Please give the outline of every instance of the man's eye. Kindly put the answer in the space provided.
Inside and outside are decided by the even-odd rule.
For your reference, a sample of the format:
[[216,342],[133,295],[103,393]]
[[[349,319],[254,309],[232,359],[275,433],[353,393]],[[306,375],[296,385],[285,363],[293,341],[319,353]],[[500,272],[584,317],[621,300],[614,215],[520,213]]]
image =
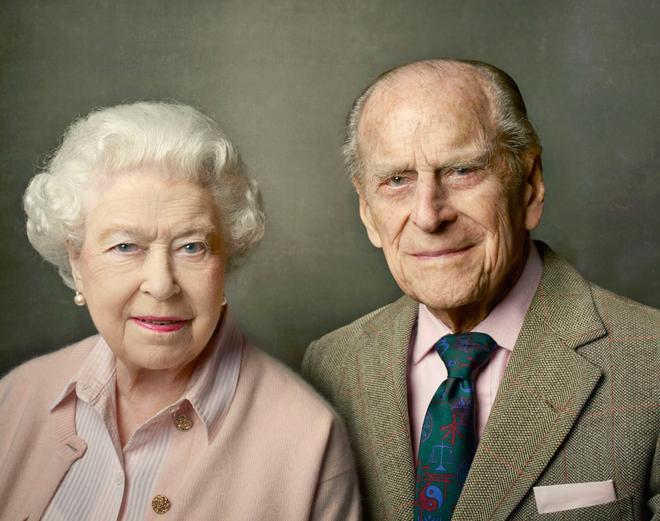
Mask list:
[[387,184],[388,186],[397,187],[403,186],[407,181],[407,177],[399,175],[396,175],[391,177],[387,180]]
[[134,244],[130,243],[120,243],[113,247],[113,251],[120,253],[133,253],[137,251],[138,251],[138,246]]
[[200,242],[193,242],[185,244],[181,249],[185,253],[191,255],[197,254],[205,251],[206,247],[204,243]]
[[464,176],[470,174],[473,170],[472,168],[466,167],[458,167],[453,169],[454,173],[458,175],[459,176]]

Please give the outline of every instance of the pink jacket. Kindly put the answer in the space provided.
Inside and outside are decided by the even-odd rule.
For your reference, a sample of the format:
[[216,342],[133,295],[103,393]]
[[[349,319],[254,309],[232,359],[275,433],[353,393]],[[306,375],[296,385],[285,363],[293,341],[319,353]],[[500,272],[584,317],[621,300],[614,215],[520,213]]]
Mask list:
[[[199,454],[181,454],[181,473],[159,479],[158,490],[168,491],[168,497],[174,499],[171,510],[162,515],[151,512],[147,518],[160,521],[181,520],[207,521],[218,520],[359,520],[359,502],[354,468],[344,428],[325,403],[291,371],[250,345],[245,345],[235,395],[221,427],[208,447]],[[86,444],[75,432],[75,392],[49,413],[52,403],[99,338],[91,337],[69,347],[23,364],[0,381],[0,417],[5,421],[0,433],[0,521],[32,521],[40,519],[68,469],[85,452]],[[255,459],[261,471],[255,473]]]

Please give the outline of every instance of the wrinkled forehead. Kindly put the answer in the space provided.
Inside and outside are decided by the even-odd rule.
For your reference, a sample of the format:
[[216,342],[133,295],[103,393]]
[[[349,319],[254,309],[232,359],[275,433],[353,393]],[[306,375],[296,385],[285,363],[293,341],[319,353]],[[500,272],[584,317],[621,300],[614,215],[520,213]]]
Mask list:
[[376,148],[405,145],[410,140],[421,141],[426,136],[435,140],[437,146],[458,147],[473,141],[488,143],[495,139],[495,129],[490,99],[478,74],[471,71],[443,75],[426,71],[404,71],[391,78],[384,79],[376,87],[367,100],[358,127],[358,141],[361,152],[372,151]]

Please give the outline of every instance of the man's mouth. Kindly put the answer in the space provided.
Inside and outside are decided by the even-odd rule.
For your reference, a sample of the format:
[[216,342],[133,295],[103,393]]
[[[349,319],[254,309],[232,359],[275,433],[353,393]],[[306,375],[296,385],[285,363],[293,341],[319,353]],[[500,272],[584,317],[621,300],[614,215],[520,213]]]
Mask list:
[[457,247],[436,249],[422,250],[414,253],[413,256],[421,260],[426,259],[449,258],[460,255],[472,248],[472,245],[471,245]]

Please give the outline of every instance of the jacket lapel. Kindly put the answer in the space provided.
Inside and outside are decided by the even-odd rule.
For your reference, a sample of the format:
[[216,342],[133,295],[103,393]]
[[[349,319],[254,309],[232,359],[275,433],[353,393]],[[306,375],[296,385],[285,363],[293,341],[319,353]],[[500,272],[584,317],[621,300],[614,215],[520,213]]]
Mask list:
[[505,520],[517,506],[541,474],[569,432],[602,375],[601,371],[578,354],[574,349],[607,334],[592,301],[589,285],[579,274],[546,247],[541,245],[544,261],[544,271],[503,378],[491,413],[454,514],[457,520]]
[[372,476],[376,476],[377,482],[370,492],[378,496],[375,501],[381,504],[386,519],[412,519],[413,513],[412,505],[414,498],[414,472],[407,400],[407,363],[409,343],[417,315],[417,304],[404,296],[365,325],[364,343],[358,352],[359,382],[360,394],[363,398],[365,433],[373,464]]

